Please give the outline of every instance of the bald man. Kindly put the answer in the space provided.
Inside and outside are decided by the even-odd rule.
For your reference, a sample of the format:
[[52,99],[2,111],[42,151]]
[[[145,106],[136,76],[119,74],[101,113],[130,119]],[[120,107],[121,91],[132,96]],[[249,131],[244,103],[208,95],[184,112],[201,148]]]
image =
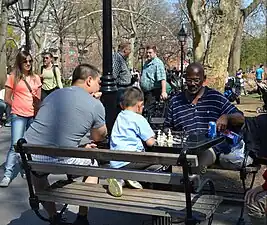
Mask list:
[[[178,131],[186,131],[187,133],[198,132],[208,132],[208,123],[212,121],[216,122],[218,131],[222,131],[231,126],[242,126],[244,119],[243,113],[236,108],[232,103],[219,92],[203,85],[206,78],[203,66],[198,63],[192,63],[187,68],[185,78],[187,89],[182,93],[180,93],[173,97],[170,102],[167,117],[165,123],[165,127]],[[199,156],[199,161],[200,165],[207,166],[213,164],[221,150],[215,149],[209,149],[203,152]]]

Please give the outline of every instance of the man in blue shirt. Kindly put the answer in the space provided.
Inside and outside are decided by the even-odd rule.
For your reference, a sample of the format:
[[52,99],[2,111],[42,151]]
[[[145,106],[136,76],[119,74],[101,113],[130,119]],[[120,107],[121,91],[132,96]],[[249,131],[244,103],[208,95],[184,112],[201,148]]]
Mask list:
[[[236,107],[229,102],[229,100],[216,90],[203,86],[206,77],[204,74],[204,69],[202,65],[198,63],[193,63],[187,66],[185,80],[186,80],[187,90],[173,97],[170,102],[167,117],[164,126],[173,130],[184,131],[188,133],[195,132],[203,132],[207,133],[208,129],[208,123],[212,121],[216,122],[218,131],[224,131],[229,125],[236,126],[241,126],[244,121],[244,115]],[[213,149],[208,149],[198,156],[200,165],[208,166],[214,163],[216,159],[216,155]]]
[[256,78],[257,82],[261,82],[263,79],[264,69],[263,65],[259,65],[261,66],[256,70]]
[[147,49],[147,60],[143,68],[141,79],[141,83],[140,84],[145,96],[145,104],[148,105],[152,104],[156,101],[159,101],[161,97],[161,99],[167,99],[168,96],[166,90],[166,75],[165,68],[163,63],[157,56],[157,51],[156,46],[148,46]]

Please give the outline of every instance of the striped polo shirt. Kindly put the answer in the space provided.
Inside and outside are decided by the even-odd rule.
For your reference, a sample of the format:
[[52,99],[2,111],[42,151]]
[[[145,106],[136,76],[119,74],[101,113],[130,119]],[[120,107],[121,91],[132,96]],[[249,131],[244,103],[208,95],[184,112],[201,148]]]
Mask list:
[[167,117],[165,121],[165,127],[170,128],[177,131],[196,132],[207,132],[208,128],[208,122],[212,121],[216,122],[219,117],[224,114],[232,114],[238,112],[242,114],[230,101],[217,91],[210,88],[206,87],[203,95],[198,101],[196,105],[193,104],[186,99],[185,93],[181,93],[173,97],[170,102],[168,110]]

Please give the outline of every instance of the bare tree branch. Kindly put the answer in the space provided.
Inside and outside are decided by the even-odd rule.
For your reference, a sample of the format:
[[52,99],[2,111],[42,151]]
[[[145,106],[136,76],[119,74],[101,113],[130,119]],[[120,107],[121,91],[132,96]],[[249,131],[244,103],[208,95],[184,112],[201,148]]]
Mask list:
[[39,22],[40,18],[48,5],[49,1],[50,0],[46,0],[45,4],[44,5],[38,14],[33,25],[32,25],[30,30],[32,30],[36,27]]
[[[173,38],[177,38],[176,37],[173,33],[169,28],[168,26],[159,21],[156,21],[147,16],[141,14],[137,12],[125,9],[119,8],[112,8],[113,11],[119,11],[123,12],[132,13],[138,15],[139,15],[145,19],[155,24],[157,24],[164,28],[170,33]],[[98,13],[102,13],[102,10],[97,10],[92,12],[91,12],[78,18],[74,21],[70,23],[65,27],[62,29],[65,30],[67,29],[82,19],[86,18]]]
[[263,2],[263,0],[254,0],[247,8],[243,9],[244,17],[246,18],[257,8],[259,4]]

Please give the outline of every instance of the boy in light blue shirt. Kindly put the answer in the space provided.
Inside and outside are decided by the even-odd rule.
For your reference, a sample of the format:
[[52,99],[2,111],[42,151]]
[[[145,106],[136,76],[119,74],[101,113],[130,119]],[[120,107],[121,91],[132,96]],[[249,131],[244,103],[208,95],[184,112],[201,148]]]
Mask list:
[[[122,98],[121,107],[124,109],[119,114],[114,124],[111,135],[110,144],[110,150],[124,150],[128,151],[141,152],[145,150],[144,146],[142,142],[143,140],[148,146],[152,146],[155,142],[154,133],[152,129],[146,119],[141,115],[143,111],[144,103],[144,97],[143,93],[139,88],[135,87],[130,87],[125,90]],[[109,165],[113,168],[118,168],[133,169],[142,170],[148,167],[148,164],[128,162],[115,161],[111,161]],[[109,185],[109,192],[114,196],[122,196],[122,186],[124,185],[124,181],[111,178],[108,179]],[[135,188],[143,188],[139,182],[127,180],[126,183]]]

